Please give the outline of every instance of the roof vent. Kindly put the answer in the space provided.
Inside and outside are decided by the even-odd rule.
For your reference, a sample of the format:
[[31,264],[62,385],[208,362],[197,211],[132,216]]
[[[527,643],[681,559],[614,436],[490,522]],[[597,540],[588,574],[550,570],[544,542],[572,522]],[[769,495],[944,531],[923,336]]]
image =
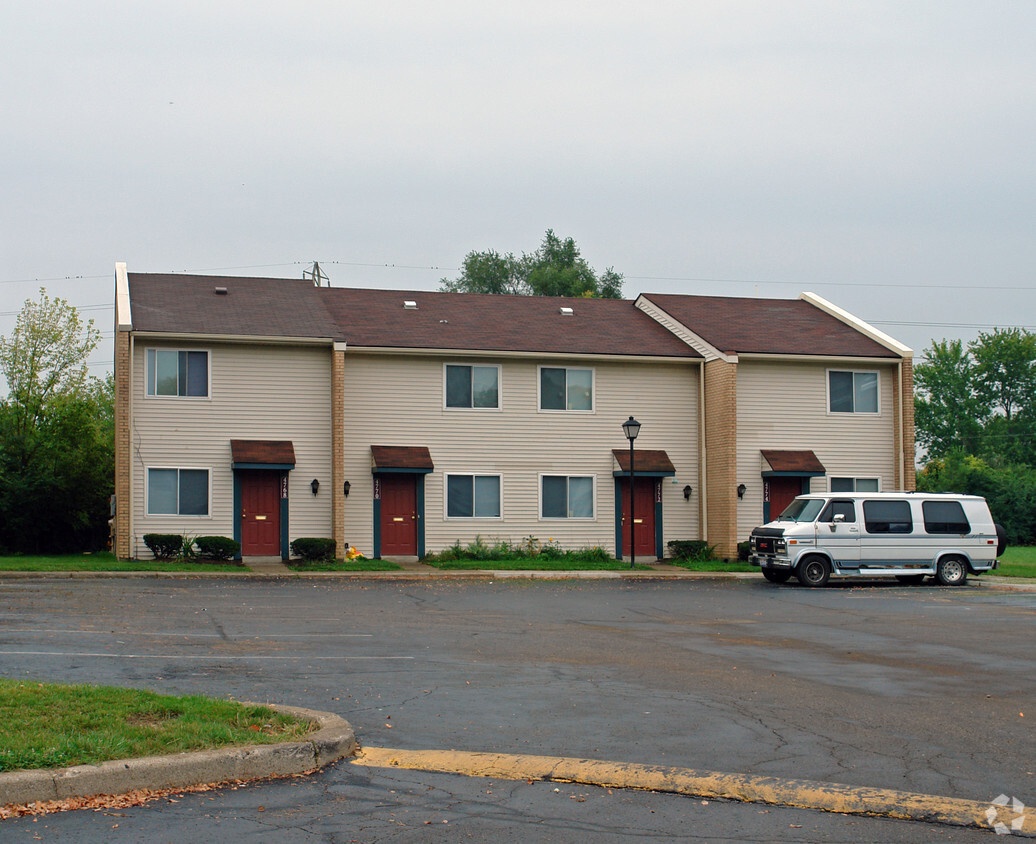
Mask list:
[[413,310],[417,310],[417,302],[413,300],[404,300],[403,305],[404,309]]
[[225,287],[218,286],[214,288],[215,295],[227,295],[229,290]]
[[574,311],[572,307],[559,307],[559,314],[569,316],[573,315]]

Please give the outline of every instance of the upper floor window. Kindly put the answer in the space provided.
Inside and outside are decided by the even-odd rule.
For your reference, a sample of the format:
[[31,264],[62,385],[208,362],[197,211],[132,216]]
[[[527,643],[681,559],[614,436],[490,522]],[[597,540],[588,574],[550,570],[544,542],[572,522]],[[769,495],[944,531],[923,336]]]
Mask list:
[[500,367],[479,365],[449,365],[445,365],[445,403],[447,408],[469,408],[496,409],[500,408],[499,399]]
[[878,372],[839,371],[829,370],[829,411],[835,413],[877,414],[879,409],[878,404]]
[[552,518],[577,518],[590,519],[594,518],[594,476],[541,476],[541,517],[545,519]]
[[451,474],[446,476],[447,518],[499,518],[501,514],[500,476],[496,475],[471,475]]
[[594,409],[593,396],[594,374],[592,369],[574,368],[562,368],[540,367],[540,410],[590,411]]
[[149,348],[146,354],[146,395],[152,396],[207,397],[209,393],[208,359],[209,353],[205,351],[196,351],[157,349]]
[[207,516],[209,512],[209,471],[204,469],[148,468],[147,473],[147,514],[152,515],[190,515]]

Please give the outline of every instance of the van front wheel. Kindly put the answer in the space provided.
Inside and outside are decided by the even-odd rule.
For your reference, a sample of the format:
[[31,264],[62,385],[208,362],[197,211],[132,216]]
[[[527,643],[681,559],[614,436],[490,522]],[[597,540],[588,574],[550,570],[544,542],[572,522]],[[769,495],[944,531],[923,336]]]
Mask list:
[[958,556],[949,556],[942,559],[938,562],[936,570],[936,578],[939,583],[946,586],[955,586],[965,584],[967,577],[967,565],[965,560]]
[[826,559],[822,557],[813,556],[807,558],[800,563],[796,571],[796,577],[803,585],[811,587],[820,587],[826,584],[830,577],[831,571],[830,565]]

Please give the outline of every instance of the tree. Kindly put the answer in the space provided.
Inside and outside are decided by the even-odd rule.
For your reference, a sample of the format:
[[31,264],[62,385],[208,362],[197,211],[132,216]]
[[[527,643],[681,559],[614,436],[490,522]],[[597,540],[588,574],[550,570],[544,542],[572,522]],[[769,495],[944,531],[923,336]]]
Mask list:
[[0,338],[0,371],[6,377],[9,393],[0,403],[0,544],[6,550],[36,553],[104,548],[107,536],[108,500],[113,488],[114,467],[113,380],[89,377],[86,360],[99,341],[99,332],[63,299],[50,299],[42,289],[39,301],[26,300],[11,336]]
[[600,276],[585,262],[573,238],[560,239],[552,230],[548,230],[537,252],[516,258],[513,253],[502,255],[494,250],[470,253],[465,257],[461,276],[456,279],[442,279],[440,290],[450,292],[605,298],[622,298],[622,276],[609,267]]
[[960,341],[935,341],[915,369],[915,420],[917,440],[931,458],[940,458],[956,450],[1003,463],[1020,463],[1036,466],[1036,447],[1033,443],[1036,421],[1033,404],[1036,399],[1036,336],[1022,329],[1013,328],[981,334],[965,348]]
[[930,457],[942,457],[955,449],[972,455],[978,452],[983,424],[987,415],[976,389],[973,362],[960,340],[934,341],[924,358],[914,369],[916,439]]

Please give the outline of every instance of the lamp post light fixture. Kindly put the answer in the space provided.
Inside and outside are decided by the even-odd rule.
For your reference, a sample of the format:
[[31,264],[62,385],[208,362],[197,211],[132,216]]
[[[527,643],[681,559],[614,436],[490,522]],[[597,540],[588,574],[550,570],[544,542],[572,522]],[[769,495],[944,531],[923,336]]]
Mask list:
[[635,531],[634,500],[635,476],[634,453],[634,442],[639,433],[641,424],[631,415],[627,421],[622,424],[623,433],[629,441],[630,449],[629,480],[630,504],[629,512],[630,524],[631,569],[635,567]]
[[737,488],[736,491],[738,499],[742,499],[747,491],[747,487],[744,483],[740,483]]
[[351,483],[347,480],[343,484],[343,492],[345,497],[348,497],[350,492],[351,487]]
[[318,493],[320,484],[318,479],[313,479],[310,485],[312,493],[315,497]]

